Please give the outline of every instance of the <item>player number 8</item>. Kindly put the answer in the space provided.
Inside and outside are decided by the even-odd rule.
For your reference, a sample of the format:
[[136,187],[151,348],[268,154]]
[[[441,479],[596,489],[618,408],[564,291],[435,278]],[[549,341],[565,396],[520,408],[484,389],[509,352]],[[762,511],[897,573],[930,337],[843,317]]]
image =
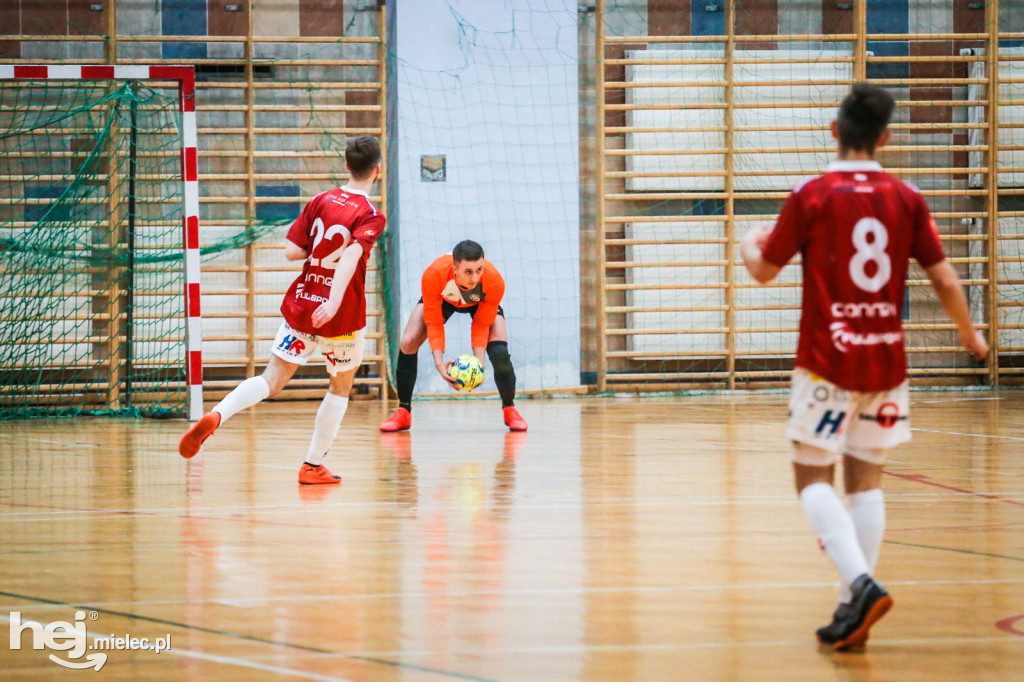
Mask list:
[[[851,238],[856,251],[849,264],[849,271],[854,284],[864,291],[876,293],[884,287],[891,277],[891,260],[885,250],[888,243],[888,234],[884,225],[875,218],[866,217],[861,219],[855,224]],[[875,263],[875,273],[871,277],[867,273],[867,265],[870,261]]]

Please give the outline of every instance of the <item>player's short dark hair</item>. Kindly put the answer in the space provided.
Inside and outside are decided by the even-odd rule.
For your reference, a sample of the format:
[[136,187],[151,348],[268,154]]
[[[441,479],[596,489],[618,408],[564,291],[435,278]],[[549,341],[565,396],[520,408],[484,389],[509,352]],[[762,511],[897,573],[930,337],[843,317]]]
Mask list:
[[843,99],[838,116],[838,133],[840,146],[846,149],[872,152],[889,122],[895,105],[894,100],[890,93],[881,87],[863,82],[853,84],[850,93]]
[[464,240],[456,244],[452,252],[454,262],[457,263],[464,261],[477,261],[484,258],[484,251],[481,245],[471,240]]
[[346,144],[345,159],[354,180],[364,180],[381,160],[381,149],[378,141],[370,135],[359,135],[349,139]]

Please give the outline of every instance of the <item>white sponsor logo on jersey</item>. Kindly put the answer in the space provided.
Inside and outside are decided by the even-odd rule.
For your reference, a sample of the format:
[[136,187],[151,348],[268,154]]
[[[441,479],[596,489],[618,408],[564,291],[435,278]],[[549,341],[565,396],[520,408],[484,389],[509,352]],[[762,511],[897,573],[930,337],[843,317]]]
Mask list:
[[333,285],[333,278],[330,276],[320,275],[313,273],[308,273],[305,278],[305,281],[309,282],[318,283],[330,287]]
[[891,332],[862,334],[854,331],[844,322],[833,322],[830,327],[833,344],[840,352],[847,352],[850,346],[894,345],[902,341],[902,331]]
[[846,303],[838,302],[832,304],[831,309],[832,315],[837,318],[849,318],[853,319],[862,317],[871,318],[878,317],[882,318],[893,317],[898,314],[898,309],[894,304],[887,302],[863,303]]

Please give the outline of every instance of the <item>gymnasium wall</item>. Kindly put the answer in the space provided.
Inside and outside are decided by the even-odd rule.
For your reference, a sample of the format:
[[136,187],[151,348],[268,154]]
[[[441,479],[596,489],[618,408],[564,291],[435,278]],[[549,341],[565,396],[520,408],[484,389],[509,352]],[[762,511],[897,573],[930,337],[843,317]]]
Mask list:
[[[380,136],[383,130],[383,64],[377,4],[352,0],[274,0],[251,3],[190,0],[43,3],[14,0],[0,3],[0,18],[5,28],[23,39],[0,41],[1,58],[26,63],[105,63],[189,64],[195,67],[199,158],[201,242],[208,247],[234,240],[241,245],[205,257],[202,267],[204,333],[203,354],[206,397],[217,398],[243,378],[258,372],[267,361],[280,318],[281,297],[297,273],[297,265],[283,260],[284,231],[311,196],[347,181],[343,149],[348,136],[363,133]],[[356,393],[381,394],[386,373],[375,252],[368,278],[369,328],[366,361],[356,382]],[[327,383],[321,360],[301,370],[287,393],[294,397],[321,396]]]
[[[506,308],[521,390],[570,388],[618,373],[642,378],[618,384],[629,391],[773,384],[785,380],[795,336],[798,273],[792,268],[780,288],[753,287],[735,258],[734,243],[753,222],[773,219],[790,184],[819,172],[832,151],[824,126],[852,70],[855,41],[820,38],[856,32],[854,3],[754,0],[734,2],[732,30],[727,31],[725,0],[607,0],[599,18],[592,4],[559,0],[515,0],[489,5],[467,0],[388,2],[394,29],[383,52],[377,4],[363,0],[286,0],[237,2],[118,0],[111,42],[108,4],[71,0],[57,4],[0,0],[0,22],[6,27],[0,57],[11,61],[192,63],[198,68],[203,237],[214,242],[253,226],[273,228],[251,245],[204,261],[205,362],[210,398],[259,370],[269,354],[281,295],[296,271],[280,257],[284,228],[309,196],[345,180],[341,159],[345,137],[360,132],[382,134],[385,103],[392,108],[386,137],[393,146],[379,200],[391,214],[389,281],[371,271],[373,335],[359,390],[379,390],[386,356],[377,294],[392,296],[390,339],[395,342],[416,299],[421,269],[463,237],[476,238],[507,278]],[[868,1],[865,77],[887,81],[901,103],[894,120],[894,144],[881,161],[924,190],[967,289],[977,322],[997,322],[1001,351],[998,375],[968,364],[918,271],[908,297],[911,362],[917,376],[936,381],[988,381],[1020,375],[1024,350],[1022,227],[1020,121],[1024,121],[1021,75],[1024,16],[1012,3],[999,3],[1000,49],[998,195],[987,190],[985,12],[983,3]],[[704,88],[719,72],[726,32],[736,40],[734,57],[772,62],[778,55],[828,57],[811,75],[737,62],[735,77],[786,82],[734,89],[734,128],[762,126],[761,135],[735,130],[730,149],[735,168],[731,191],[717,170],[727,154],[712,151],[726,144],[723,119],[684,109],[690,103],[721,104],[726,87]],[[300,373],[293,396],[318,396],[325,383],[319,364]],[[458,316],[448,327],[450,354],[468,351],[468,320]],[[442,389],[423,353],[419,392]],[[801,106],[742,111],[762,98],[793,99]],[[809,149],[758,157],[754,148],[766,143]],[[643,65],[628,61],[683,56],[695,64]],[[650,115],[635,108],[645,101],[678,109]],[[384,55],[391,55],[390,98],[384,101]],[[597,101],[598,51],[607,87]],[[871,40],[878,33],[918,34],[904,39]],[[598,19],[607,42],[596,47]],[[445,157],[443,179],[431,164]],[[607,132],[599,144],[595,136],[598,120]],[[599,158],[610,176],[597,180]]]
[[[495,4],[424,0],[414,3],[397,3],[395,53],[397,72],[391,106],[395,124],[392,130],[398,189],[392,204],[392,220],[397,214],[397,266],[392,276],[398,283],[401,326],[420,297],[420,276],[427,265],[463,239],[477,240],[504,277],[507,289],[503,301],[520,391],[579,386],[579,175],[578,156],[577,3],[569,0],[537,0]],[[456,315],[447,326],[447,358],[470,352],[468,315]],[[448,391],[425,348],[420,355],[419,392]],[[445,156],[444,178],[423,175],[422,157]],[[483,390],[496,390],[489,378]]]
[[[753,223],[772,221],[792,184],[821,172],[835,149],[827,129],[844,88],[857,76],[885,84],[900,103],[894,115],[892,144],[879,157],[887,168],[921,188],[933,209],[946,249],[964,280],[975,321],[1000,338],[1002,375],[1019,374],[1021,345],[1019,205],[1016,170],[1000,171],[998,196],[983,185],[992,135],[985,124],[987,15],[983,3],[923,2],[867,2],[862,24],[855,23],[855,2],[742,2],[605,2],[603,60],[604,91],[595,103],[605,134],[594,146],[604,161],[605,176],[597,180],[604,244],[584,257],[601,263],[582,277],[593,277],[602,294],[584,298],[584,306],[598,313],[597,343],[585,345],[584,370],[595,370],[603,387],[632,389],[759,385],[786,378],[795,342],[799,303],[799,268],[790,268],[778,285],[763,288],[750,281],[737,259],[735,243]],[[995,377],[995,371],[968,360],[920,270],[912,272],[904,311],[912,374],[934,380],[972,381]],[[1004,3],[999,12],[1000,87],[998,167],[1015,170],[1024,164],[1015,144],[1021,86],[1013,76],[1019,65],[1013,51],[1022,39],[1020,14]],[[872,34],[901,34],[874,41]]]

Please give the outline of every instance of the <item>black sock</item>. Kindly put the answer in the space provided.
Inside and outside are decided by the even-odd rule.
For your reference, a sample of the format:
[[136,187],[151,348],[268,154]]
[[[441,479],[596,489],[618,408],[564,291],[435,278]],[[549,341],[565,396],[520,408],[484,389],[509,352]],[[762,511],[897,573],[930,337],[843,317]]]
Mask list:
[[396,385],[399,401],[399,407],[411,411],[411,400],[417,376],[417,354],[405,354],[399,350],[396,369]]
[[493,376],[501,397],[503,408],[513,406],[515,394],[516,378],[514,370],[508,350],[508,342],[500,341],[489,342],[486,349],[493,368]]

